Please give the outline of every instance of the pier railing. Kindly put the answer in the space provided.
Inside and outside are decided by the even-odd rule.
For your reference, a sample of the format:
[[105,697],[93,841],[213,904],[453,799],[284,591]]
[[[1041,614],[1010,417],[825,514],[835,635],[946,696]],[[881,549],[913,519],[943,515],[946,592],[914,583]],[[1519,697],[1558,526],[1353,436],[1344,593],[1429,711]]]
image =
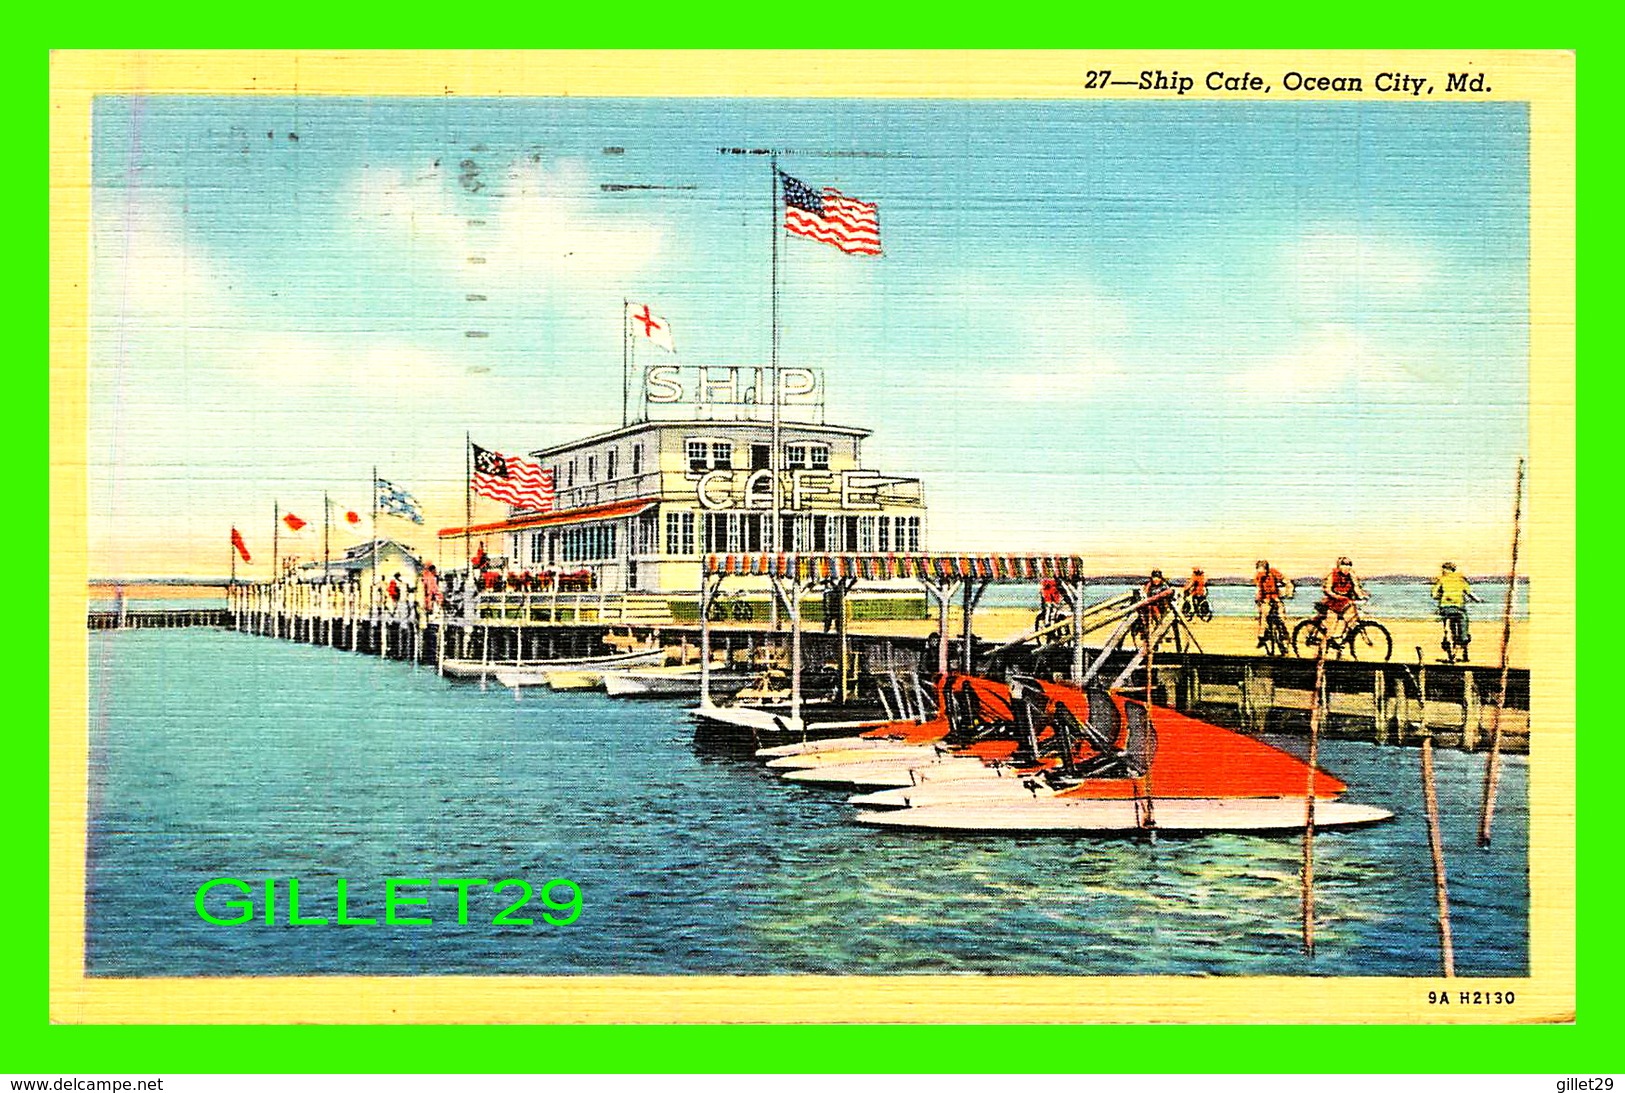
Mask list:
[[[212,626],[447,668],[447,661],[514,662],[604,652],[611,629],[640,641],[700,645],[698,619],[672,619],[673,594],[493,592],[427,609],[420,597],[368,600],[363,589],[342,585],[241,584],[228,589],[225,609],[121,607],[90,612],[88,626],[97,630]],[[1327,664],[1326,732],[1389,744],[1413,744],[1426,732],[1442,745],[1474,750],[1487,746],[1500,673],[1488,666],[1339,661]],[[1156,701],[1253,734],[1300,733],[1307,725],[1314,683],[1313,660],[1186,651],[1157,653],[1151,685]],[[853,650],[866,664],[913,677],[926,654],[926,639],[895,633],[850,633]],[[1526,752],[1531,744],[1529,670],[1512,668],[1501,722],[1505,751]],[[713,631],[713,640],[725,655],[759,651],[785,638],[756,620],[732,620]],[[1132,650],[1105,651],[1086,650],[1103,661],[1103,679],[1125,668],[1136,691],[1146,686],[1144,667],[1132,667]],[[803,634],[809,666],[835,662],[837,635],[811,631]]]

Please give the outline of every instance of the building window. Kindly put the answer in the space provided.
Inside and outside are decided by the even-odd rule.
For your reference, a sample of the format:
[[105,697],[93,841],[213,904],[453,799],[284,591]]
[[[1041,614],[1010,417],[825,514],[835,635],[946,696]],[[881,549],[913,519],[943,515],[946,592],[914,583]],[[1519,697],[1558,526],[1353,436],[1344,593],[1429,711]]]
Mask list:
[[807,444],[791,444],[786,447],[786,458],[785,462],[786,468],[790,470],[805,469],[808,464],[808,457]]
[[691,555],[695,553],[694,532],[694,514],[690,512],[677,512],[669,511],[666,515],[666,553],[673,555]]
[[876,518],[877,528],[876,551],[885,553],[893,551],[890,535],[891,518],[883,515]]
[[704,440],[689,440],[686,444],[686,449],[689,471],[703,471],[709,469],[708,446]]
[[567,474],[566,487],[574,487],[576,475],[577,461],[573,459],[567,463]]
[[711,464],[713,469],[732,469],[732,442],[718,441],[711,444]]
[[637,525],[637,554],[648,555],[658,553],[658,525],[656,516],[652,513],[645,513],[638,518]]
[[544,556],[544,535],[541,533],[535,533],[531,538],[530,560],[532,565],[539,565],[543,562]]
[[828,470],[830,462],[830,450],[828,445],[822,444],[810,444],[808,448],[808,458],[811,469],[818,470]]
[[643,445],[640,443],[632,446],[630,462],[631,466],[630,473],[634,476],[642,474],[642,465]]
[[597,459],[596,455],[588,455],[586,459],[586,468],[587,480],[590,484],[597,481]]
[[751,444],[750,449],[750,469],[757,470],[770,469],[771,446],[767,444]]
[[875,516],[859,516],[857,520],[858,552],[875,552]]
[[605,474],[606,480],[614,480],[617,478],[618,462],[618,449],[612,447],[606,454],[606,467]]
[[906,525],[907,539],[907,545],[906,550],[910,552],[917,552],[921,549],[920,544],[921,518],[917,517],[900,518],[901,522]]

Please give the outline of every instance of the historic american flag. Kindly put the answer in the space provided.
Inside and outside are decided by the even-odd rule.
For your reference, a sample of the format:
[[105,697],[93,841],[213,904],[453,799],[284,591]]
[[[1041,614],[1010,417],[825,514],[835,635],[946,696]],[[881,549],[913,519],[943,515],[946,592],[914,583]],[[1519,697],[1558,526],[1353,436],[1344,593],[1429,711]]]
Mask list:
[[780,172],[785,213],[784,226],[786,231],[830,244],[849,254],[876,256],[881,254],[877,205],[846,197],[837,190],[826,186],[820,193],[800,180]]
[[547,511],[554,507],[555,493],[553,474],[533,461],[517,456],[507,456],[483,448],[472,444],[473,468],[471,483],[473,491],[491,499],[505,502],[515,507]]

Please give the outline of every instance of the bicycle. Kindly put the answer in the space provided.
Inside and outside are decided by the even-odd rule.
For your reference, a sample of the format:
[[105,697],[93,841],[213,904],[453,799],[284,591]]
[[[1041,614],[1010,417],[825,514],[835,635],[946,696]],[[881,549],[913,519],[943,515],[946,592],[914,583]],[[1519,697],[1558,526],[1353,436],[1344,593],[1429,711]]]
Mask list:
[[1186,595],[1183,600],[1183,614],[1188,618],[1195,618],[1205,622],[1212,622],[1213,614],[1207,595],[1202,595]]
[[1456,663],[1458,652],[1462,663],[1469,660],[1469,638],[1467,632],[1468,626],[1465,608],[1447,611],[1441,608],[1440,615],[1443,632],[1441,645],[1444,652],[1446,663]]
[[1292,642],[1285,625],[1280,601],[1273,601],[1267,614],[1263,639],[1263,648],[1266,656],[1288,656],[1292,647]]
[[[1341,659],[1345,651],[1351,659],[1374,662],[1391,660],[1393,646],[1391,634],[1384,625],[1361,616],[1346,629],[1342,638],[1327,642],[1324,649],[1329,659]],[[1318,612],[1297,624],[1292,633],[1292,645],[1298,656],[1312,659],[1320,654],[1322,642],[1326,642],[1327,612]]]

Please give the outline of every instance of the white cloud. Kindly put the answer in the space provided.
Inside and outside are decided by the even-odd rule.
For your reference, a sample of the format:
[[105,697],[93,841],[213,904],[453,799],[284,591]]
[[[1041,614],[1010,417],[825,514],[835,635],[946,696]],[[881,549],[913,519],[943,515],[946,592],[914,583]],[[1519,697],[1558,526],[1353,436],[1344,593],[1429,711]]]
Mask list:
[[997,286],[971,280],[954,292],[957,298],[977,301],[958,320],[977,325],[978,336],[990,329],[1003,332],[991,342],[1001,347],[997,355],[982,362],[987,377],[998,384],[1003,397],[1021,402],[1062,402],[1083,399],[1128,372],[1121,360],[1123,342],[1130,329],[1129,312],[1122,300],[1082,284],[1062,289],[1035,291],[1020,284]]
[[1440,259],[1423,244],[1387,233],[1325,226],[1307,232],[1282,247],[1277,263],[1276,275],[1288,286],[1301,309],[1335,313],[1347,307],[1409,305],[1439,277]]
[[355,179],[349,201],[356,226],[373,248],[387,247],[407,260],[470,283],[497,283],[538,300],[563,289],[563,295],[579,295],[584,285],[619,291],[640,272],[653,268],[660,260],[666,232],[658,223],[599,212],[583,197],[590,182],[579,168],[567,163],[551,168],[527,159],[501,168],[478,192],[469,191],[456,168],[441,167],[414,176],[393,168],[367,168]]

